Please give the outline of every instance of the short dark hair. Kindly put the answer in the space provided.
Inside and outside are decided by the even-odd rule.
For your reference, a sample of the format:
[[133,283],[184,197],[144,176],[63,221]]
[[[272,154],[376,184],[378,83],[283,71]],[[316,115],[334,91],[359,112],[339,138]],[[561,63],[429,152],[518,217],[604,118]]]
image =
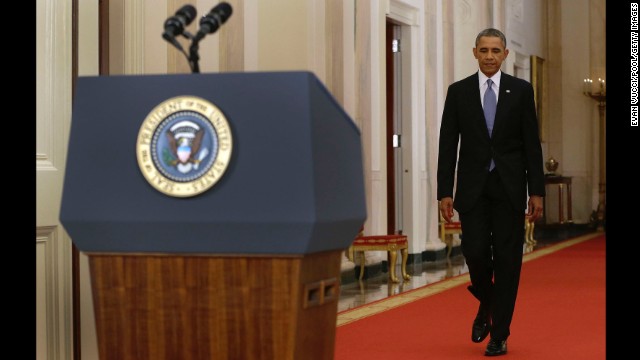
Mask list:
[[506,38],[504,34],[501,31],[494,28],[489,28],[482,30],[477,36],[475,42],[475,47],[477,47],[481,37],[485,36],[490,37],[499,37],[501,40],[503,44],[504,48],[506,48]]

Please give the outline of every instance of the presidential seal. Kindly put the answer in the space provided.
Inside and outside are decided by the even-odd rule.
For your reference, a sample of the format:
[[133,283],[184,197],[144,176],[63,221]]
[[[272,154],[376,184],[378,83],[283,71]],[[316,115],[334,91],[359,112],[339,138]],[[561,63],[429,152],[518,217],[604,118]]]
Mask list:
[[166,100],[155,107],[145,119],[138,134],[136,150],[138,165],[145,178],[156,190],[173,197],[190,197],[200,194],[215,185],[225,172],[229,163],[232,151],[232,134],[228,121],[220,109],[207,100],[192,96],[180,96]]

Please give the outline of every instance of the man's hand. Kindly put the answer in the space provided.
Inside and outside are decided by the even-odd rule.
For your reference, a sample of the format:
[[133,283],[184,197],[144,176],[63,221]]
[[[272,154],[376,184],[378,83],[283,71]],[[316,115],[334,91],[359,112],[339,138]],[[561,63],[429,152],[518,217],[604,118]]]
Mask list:
[[453,211],[453,198],[451,197],[445,197],[440,200],[439,208],[440,206],[440,211],[445,221],[448,223],[452,222],[452,218],[454,214]]
[[530,217],[529,222],[535,222],[539,218],[540,218],[543,212],[543,204],[542,197],[537,195],[533,195],[529,197],[528,204],[528,210],[526,215]]

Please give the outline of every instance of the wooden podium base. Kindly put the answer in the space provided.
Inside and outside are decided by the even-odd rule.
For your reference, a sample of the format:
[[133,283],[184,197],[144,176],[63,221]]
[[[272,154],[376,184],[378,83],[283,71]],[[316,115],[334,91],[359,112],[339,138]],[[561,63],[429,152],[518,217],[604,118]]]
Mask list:
[[89,254],[100,359],[134,360],[239,359],[333,359],[334,351],[339,290],[341,250],[298,256],[275,255],[271,257],[246,255],[228,256],[124,255]]

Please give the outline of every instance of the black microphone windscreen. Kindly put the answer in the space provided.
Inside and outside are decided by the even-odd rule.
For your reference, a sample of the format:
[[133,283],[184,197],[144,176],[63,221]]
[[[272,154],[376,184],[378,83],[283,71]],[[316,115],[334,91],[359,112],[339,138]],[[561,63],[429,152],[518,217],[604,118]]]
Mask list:
[[210,14],[215,14],[219,16],[219,20],[221,24],[225,23],[232,13],[232,8],[230,4],[226,2],[222,2],[217,5],[211,10]]
[[176,13],[176,16],[183,16],[185,21],[185,25],[189,25],[195,18],[197,14],[197,11],[195,7],[189,4],[182,6]]
[[208,14],[204,16],[200,19],[200,23],[201,27],[199,31],[200,37],[214,32],[218,29],[220,25],[224,24],[231,15],[232,11],[231,5],[225,2],[221,2],[212,9]]
[[172,16],[167,19],[164,24],[164,31],[162,35],[164,39],[170,42],[175,45],[177,44],[173,38],[184,33],[184,29],[195,19],[197,12],[194,6],[188,4],[183,6]]

